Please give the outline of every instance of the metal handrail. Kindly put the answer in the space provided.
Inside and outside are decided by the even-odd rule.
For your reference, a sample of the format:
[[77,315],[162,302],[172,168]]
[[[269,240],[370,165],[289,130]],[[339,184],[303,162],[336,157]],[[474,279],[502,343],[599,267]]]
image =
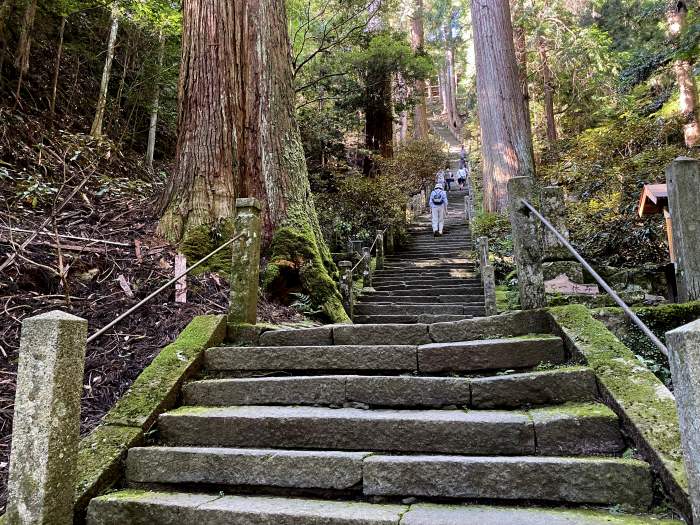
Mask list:
[[105,333],[111,328],[135,312],[159,294],[195,269],[215,255],[243,237],[248,236],[244,232],[235,236],[230,240],[226,242],[183,272],[172,279],[131,308],[119,316],[111,322],[96,332],[87,339],[88,344]]
[[623,310],[632,321],[654,344],[668,359],[669,357],[669,350],[659,339],[633,311],[576,250],[564,236],[541,214],[525,199],[521,199],[522,204],[531,212],[556,236],[560,243],[570,251],[573,255]]

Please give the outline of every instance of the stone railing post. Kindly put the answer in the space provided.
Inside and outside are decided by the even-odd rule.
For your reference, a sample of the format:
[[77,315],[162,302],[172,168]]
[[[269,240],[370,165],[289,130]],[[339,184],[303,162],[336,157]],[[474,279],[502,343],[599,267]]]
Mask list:
[[[555,235],[547,228],[541,226],[542,240],[542,268],[545,281],[554,279],[563,274],[567,276],[572,282],[583,284],[584,280],[583,267],[559,241]],[[565,211],[564,191],[562,187],[554,186],[541,188],[540,195],[540,206],[539,210],[565,238],[569,240],[569,231]]]
[[386,235],[386,253],[391,254],[395,253],[394,226],[389,226]]
[[478,252],[479,266],[484,290],[485,306],[485,312],[487,316],[497,315],[495,271],[489,260],[489,242],[488,237],[482,236],[477,239],[476,243]]
[[382,270],[384,266],[384,230],[377,230],[376,233],[377,237],[376,242],[376,270]]
[[533,192],[534,180],[530,177],[516,177],[508,180],[509,216],[512,228],[514,249],[514,257],[517,268],[521,307],[525,310],[541,308],[546,305],[543,276],[541,263],[542,257],[541,245],[537,220],[522,203],[522,199],[525,199],[533,205]]
[[242,238],[233,244],[229,314],[229,322],[235,324],[256,324],[257,318],[257,308],[259,289],[259,276],[261,233],[262,225],[260,215],[261,207],[257,199],[251,198],[236,199],[236,213],[234,235],[245,234]]
[[88,321],[59,311],[55,311],[23,320],[22,327],[13,426],[6,518],[8,525],[73,525],[73,504],[77,473],[77,458],[79,438],[80,410]]
[[666,338],[670,353],[669,359],[680,424],[681,437],[684,453],[685,464],[689,485],[689,491],[693,513],[693,523],[700,523],[700,319],[667,333]]
[[351,238],[348,238],[347,243],[347,257],[351,262],[354,258],[354,247],[353,242]]
[[372,288],[372,278],[371,257],[370,248],[365,246],[362,250],[362,264],[361,264],[363,279],[363,288]]
[[340,291],[344,308],[351,319],[353,315],[353,278],[352,269],[353,265],[351,261],[340,261],[338,265],[340,269]]
[[488,255],[489,247],[489,240],[487,236],[483,236],[476,239],[476,244],[478,255],[479,266],[482,270],[484,267],[489,265],[489,253]]
[[700,210],[697,199],[697,190],[700,185],[700,161],[686,157],[680,157],[673,161],[666,171],[669,207],[672,224],[673,249],[676,257],[675,266],[679,299],[682,302],[692,301],[700,299],[700,226]]

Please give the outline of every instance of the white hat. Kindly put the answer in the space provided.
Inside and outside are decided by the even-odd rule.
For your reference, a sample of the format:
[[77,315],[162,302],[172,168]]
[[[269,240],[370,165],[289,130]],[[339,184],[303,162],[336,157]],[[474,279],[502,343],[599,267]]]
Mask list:
[[436,184],[434,189],[443,189],[443,184],[439,183]]

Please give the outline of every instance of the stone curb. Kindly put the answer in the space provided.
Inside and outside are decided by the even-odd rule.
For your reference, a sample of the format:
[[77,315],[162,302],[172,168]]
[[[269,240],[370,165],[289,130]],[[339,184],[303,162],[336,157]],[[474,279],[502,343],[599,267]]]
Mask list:
[[684,467],[677,409],[673,395],[658,378],[638,361],[632,351],[622,343],[599,321],[595,320],[588,309],[580,304],[547,309],[554,332],[562,336],[567,347],[573,354],[583,358],[596,374],[600,390],[606,402],[619,416],[627,433],[661,478],[677,510],[687,519],[691,516],[688,482]]

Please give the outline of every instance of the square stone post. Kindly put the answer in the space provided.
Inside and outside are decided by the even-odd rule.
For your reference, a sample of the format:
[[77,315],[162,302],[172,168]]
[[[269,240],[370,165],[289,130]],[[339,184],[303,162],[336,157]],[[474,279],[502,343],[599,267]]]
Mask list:
[[698,190],[700,186],[700,161],[686,157],[679,157],[673,161],[666,171],[669,205],[672,222],[673,247],[676,259],[675,266],[679,300],[683,302],[692,301],[700,299],[700,206],[698,206]]
[[352,261],[354,258],[354,247],[353,242],[351,238],[348,238],[347,243],[347,255],[348,259]]
[[484,290],[485,310],[485,316],[492,316],[497,315],[496,289],[495,274],[494,267],[491,265],[487,265],[482,268],[482,278]]
[[361,266],[363,274],[363,288],[372,288],[372,278],[371,257],[370,248],[365,246],[362,250],[362,262]]
[[[563,188],[556,186],[549,186],[541,189],[540,194],[540,213],[549,220],[556,229],[567,239],[569,238],[569,232],[565,215],[564,202],[564,195]],[[571,255],[565,247],[561,244],[553,233],[549,229],[542,227],[543,260],[548,261],[568,260],[571,259]]]
[[700,319],[667,333],[666,338],[670,353],[669,359],[680,424],[681,437],[684,453],[684,461],[689,483],[689,491],[693,513],[693,523],[700,523]]
[[259,289],[259,275],[261,236],[262,223],[260,216],[261,206],[257,199],[251,198],[236,199],[236,213],[234,235],[243,234],[245,235],[233,244],[229,314],[229,322],[235,324],[256,324],[257,318],[257,308]]
[[6,519],[9,525],[73,525],[73,504],[77,473],[76,467],[79,440],[80,402],[83,386],[83,377],[87,332],[87,321],[58,310],[23,320],[22,327],[13,426]]
[[384,266],[384,230],[377,230],[376,233],[377,237],[376,244],[376,270],[382,270]]
[[476,243],[477,248],[480,271],[483,271],[483,268],[489,265],[489,257],[488,253],[489,247],[489,242],[488,237],[484,236],[477,238]]
[[516,177],[508,180],[509,216],[512,228],[514,249],[514,257],[517,268],[521,307],[524,310],[543,308],[546,304],[541,262],[542,254],[539,231],[537,220],[522,203],[523,198],[534,206],[533,197],[534,180],[530,177]]
[[389,226],[386,235],[386,252],[389,254],[393,254],[395,251],[394,227],[395,226]]
[[353,280],[352,267],[353,265],[351,261],[340,261],[338,265],[340,269],[340,291],[344,308],[348,316],[352,319],[353,315]]

